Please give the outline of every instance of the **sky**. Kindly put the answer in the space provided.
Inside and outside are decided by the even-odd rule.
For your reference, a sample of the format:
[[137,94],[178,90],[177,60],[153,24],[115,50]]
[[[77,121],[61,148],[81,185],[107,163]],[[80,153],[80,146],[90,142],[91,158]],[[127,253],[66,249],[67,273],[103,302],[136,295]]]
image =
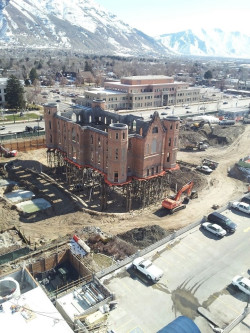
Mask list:
[[151,36],[156,36],[161,34],[170,33],[191,29],[203,28],[207,29],[214,28],[220,28],[226,31],[239,31],[249,34],[248,22],[250,15],[250,0],[124,0],[96,0],[94,1],[110,12],[116,15],[123,21],[133,27],[138,29]]

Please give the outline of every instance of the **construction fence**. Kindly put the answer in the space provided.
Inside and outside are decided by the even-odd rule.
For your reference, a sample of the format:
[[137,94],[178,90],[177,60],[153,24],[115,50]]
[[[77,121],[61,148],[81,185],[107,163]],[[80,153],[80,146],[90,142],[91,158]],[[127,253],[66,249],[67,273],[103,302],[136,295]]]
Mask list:
[[15,150],[24,152],[35,149],[44,148],[46,147],[46,142],[44,132],[42,133],[44,134],[39,134],[39,136],[35,136],[32,132],[33,135],[26,135],[28,134],[27,132],[25,136],[19,137],[12,137],[15,135],[13,134],[10,136],[1,136],[0,139],[0,145],[4,146],[4,148],[11,150]]

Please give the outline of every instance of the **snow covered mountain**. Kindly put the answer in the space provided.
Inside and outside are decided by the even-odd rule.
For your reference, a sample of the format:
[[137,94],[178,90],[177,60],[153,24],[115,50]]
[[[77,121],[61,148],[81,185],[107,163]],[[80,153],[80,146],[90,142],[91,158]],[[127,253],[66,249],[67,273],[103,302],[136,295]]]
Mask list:
[[164,34],[155,38],[176,54],[185,55],[210,56],[223,57],[250,58],[250,35],[245,35],[238,32],[225,32],[220,29],[216,29],[208,30],[201,29],[197,30],[189,30],[178,32],[179,33]]
[[69,49],[95,54],[124,55],[124,56],[135,55],[145,56],[162,55],[167,55],[167,49],[153,38],[148,36],[142,32],[132,28],[104,9],[92,0],[0,0],[0,47],[21,47],[40,48]]

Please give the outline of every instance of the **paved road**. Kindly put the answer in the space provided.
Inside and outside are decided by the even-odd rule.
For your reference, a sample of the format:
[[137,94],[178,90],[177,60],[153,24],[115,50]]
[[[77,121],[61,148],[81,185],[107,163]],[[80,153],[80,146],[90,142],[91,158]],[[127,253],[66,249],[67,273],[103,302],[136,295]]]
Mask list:
[[0,135],[2,134],[15,133],[24,131],[26,126],[32,126],[30,127],[38,126],[38,125],[43,128],[45,127],[44,121],[29,121],[24,122],[8,123],[6,123],[4,124],[6,128],[5,129],[0,131]]
[[[250,98],[244,98],[240,99],[234,98],[229,98],[227,99],[223,99],[219,101],[215,102],[202,102],[198,104],[189,105],[188,108],[181,106],[170,106],[170,109],[160,108],[157,109],[161,117],[166,117],[167,115],[188,116],[201,115],[205,113],[214,112],[220,109],[225,109],[235,107],[249,107],[250,103]],[[138,116],[144,117],[144,119],[148,119],[153,112],[151,108],[147,110],[137,111],[130,112],[132,111],[122,111],[121,114],[127,114],[131,113]],[[226,102],[228,104],[222,104]],[[205,112],[204,110],[205,107]]]
[[[236,275],[241,274],[247,277],[250,263],[250,217],[227,210],[223,213],[230,217],[239,225],[235,234],[219,239],[197,227],[174,242],[160,249],[158,253],[151,256],[155,264],[164,270],[164,277],[156,285],[149,285],[145,280],[138,277],[132,269],[122,273],[106,282],[108,288],[117,296],[118,307],[110,313],[109,321],[111,327],[116,333],[141,332],[147,333],[156,332],[179,315],[186,315],[194,320],[199,327],[202,333],[208,333],[213,332],[207,321],[197,313],[197,307],[203,307],[216,317],[219,323],[222,323],[224,327],[240,314],[246,305],[247,297],[230,286],[232,278]],[[249,327],[240,323],[231,333],[241,333],[248,332]],[[250,326],[250,318],[246,318],[245,322]]]

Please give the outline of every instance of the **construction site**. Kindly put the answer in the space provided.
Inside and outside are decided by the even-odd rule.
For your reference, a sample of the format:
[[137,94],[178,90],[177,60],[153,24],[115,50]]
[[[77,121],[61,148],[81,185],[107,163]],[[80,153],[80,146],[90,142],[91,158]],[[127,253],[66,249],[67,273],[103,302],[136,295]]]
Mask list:
[[[201,121],[196,123],[183,119],[179,131],[179,144],[175,167],[153,177],[137,178],[117,184],[113,182],[106,182],[103,174],[88,165],[81,167],[69,160],[60,149],[44,148],[44,142],[37,147],[20,149],[9,142],[2,146],[0,177],[0,276],[6,276],[12,274],[20,283],[24,291],[28,284],[34,285],[38,284],[46,293],[72,329],[80,328],[84,321],[84,327],[90,331],[95,327],[102,329],[99,321],[89,317],[98,307],[108,304],[110,310],[114,304],[114,298],[99,280],[99,272],[117,262],[127,258],[178,230],[201,218],[215,208],[221,207],[228,201],[238,197],[249,190],[250,175],[249,150],[250,125],[240,121],[231,126],[222,126]],[[197,167],[203,165],[210,167],[213,171],[208,175],[198,171]],[[69,301],[62,297],[71,294],[70,305],[74,304],[74,311],[69,306],[66,311],[63,305]],[[18,152],[14,155],[9,154],[13,150]],[[95,324],[90,323],[92,319]]]

